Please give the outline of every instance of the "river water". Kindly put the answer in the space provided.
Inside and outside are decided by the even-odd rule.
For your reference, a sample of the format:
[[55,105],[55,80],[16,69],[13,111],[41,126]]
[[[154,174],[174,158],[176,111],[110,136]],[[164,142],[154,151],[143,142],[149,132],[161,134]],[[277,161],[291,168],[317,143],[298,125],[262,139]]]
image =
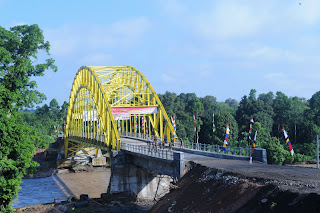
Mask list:
[[54,199],[58,198],[62,201],[67,200],[67,198],[72,196],[79,198],[80,194],[88,194],[90,198],[99,198],[102,193],[106,193],[108,188],[110,177],[110,169],[102,172],[81,173],[77,173],[61,174],[52,176],[44,178],[30,179],[22,179],[21,189],[18,193],[18,198],[13,201],[13,208],[15,208],[39,204],[52,203]]

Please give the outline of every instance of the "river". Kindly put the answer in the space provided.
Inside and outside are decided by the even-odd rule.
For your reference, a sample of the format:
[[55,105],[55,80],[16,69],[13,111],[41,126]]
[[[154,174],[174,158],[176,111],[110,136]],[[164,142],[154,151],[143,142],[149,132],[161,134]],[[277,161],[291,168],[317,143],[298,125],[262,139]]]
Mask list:
[[44,178],[30,179],[22,179],[21,189],[18,193],[18,198],[13,201],[13,208],[15,208],[39,204],[52,203],[54,199],[59,198],[61,202],[68,199],[66,198],[73,196],[79,198],[80,194],[88,194],[90,198],[99,198],[102,193],[106,193],[108,188],[110,177],[110,169],[100,172],[60,174]]

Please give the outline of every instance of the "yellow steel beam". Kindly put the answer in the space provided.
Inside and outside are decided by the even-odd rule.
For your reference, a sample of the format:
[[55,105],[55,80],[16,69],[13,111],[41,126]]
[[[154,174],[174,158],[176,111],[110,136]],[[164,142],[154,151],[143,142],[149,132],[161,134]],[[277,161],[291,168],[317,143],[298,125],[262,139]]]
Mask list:
[[[112,114],[111,107],[138,106],[157,106],[158,112],[154,115],[146,115],[146,122],[149,126],[149,130],[153,129],[155,135],[162,138],[166,135],[169,139],[173,133],[173,127],[165,110],[159,98],[149,82],[142,73],[135,68],[130,66],[117,66],[113,67],[103,66],[84,66],[79,69],[75,77],[70,95],[68,111],[67,116],[65,136],[65,155],[67,156],[68,152],[69,142],[68,137],[73,136],[81,137],[85,141],[99,141],[100,145],[107,146],[112,149],[120,149],[120,139],[116,123]],[[142,116],[138,116],[139,120],[138,133],[142,129],[140,120]],[[125,127],[132,131],[131,122]]]

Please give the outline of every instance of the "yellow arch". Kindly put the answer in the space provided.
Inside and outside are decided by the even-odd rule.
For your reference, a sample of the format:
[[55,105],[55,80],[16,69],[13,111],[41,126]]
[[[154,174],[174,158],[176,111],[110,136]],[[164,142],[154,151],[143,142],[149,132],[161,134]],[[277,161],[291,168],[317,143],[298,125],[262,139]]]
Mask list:
[[[162,138],[165,136],[170,139],[172,136],[177,137],[173,132],[174,130],[170,120],[159,98],[149,82],[141,72],[135,68],[130,66],[119,66],[115,67],[97,66],[83,66],[78,71],[75,77],[70,95],[66,124],[65,137],[65,155],[66,157],[69,149],[69,141],[80,143],[85,143],[90,145],[108,149],[120,149],[120,137],[117,127],[117,123],[114,119],[111,109],[113,107],[139,107],[156,106],[158,110],[156,114],[149,114],[145,117],[149,124],[149,126],[155,136]],[[131,114],[129,124],[123,120],[121,125],[126,127],[126,131],[132,131],[131,122]],[[140,123],[140,115],[139,117],[139,125]]]

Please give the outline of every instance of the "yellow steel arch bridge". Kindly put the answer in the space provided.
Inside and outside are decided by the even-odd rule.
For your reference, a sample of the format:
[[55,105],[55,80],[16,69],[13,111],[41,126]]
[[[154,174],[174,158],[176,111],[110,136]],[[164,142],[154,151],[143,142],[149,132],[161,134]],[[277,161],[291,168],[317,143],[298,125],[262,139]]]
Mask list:
[[85,145],[89,146],[98,147],[105,150],[119,150],[121,147],[121,142],[120,135],[124,133],[147,135],[154,135],[162,140],[164,137],[171,138],[177,137],[174,131],[172,124],[159,98],[149,82],[142,73],[135,68],[130,66],[117,66],[113,67],[101,66],[83,66],[78,71],[74,79],[70,97],[67,115],[65,133],[65,157],[72,154]]

